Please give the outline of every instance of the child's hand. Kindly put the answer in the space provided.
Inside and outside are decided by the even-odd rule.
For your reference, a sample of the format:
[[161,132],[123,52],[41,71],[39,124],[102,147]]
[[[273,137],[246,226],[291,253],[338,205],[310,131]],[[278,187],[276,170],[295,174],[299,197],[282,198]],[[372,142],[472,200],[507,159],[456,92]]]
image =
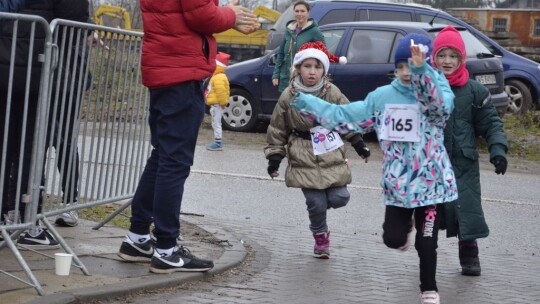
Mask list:
[[420,45],[411,45],[410,48],[412,56],[408,59],[413,66],[418,67],[422,66],[424,63],[426,58],[426,54],[425,53],[421,51],[421,49]]

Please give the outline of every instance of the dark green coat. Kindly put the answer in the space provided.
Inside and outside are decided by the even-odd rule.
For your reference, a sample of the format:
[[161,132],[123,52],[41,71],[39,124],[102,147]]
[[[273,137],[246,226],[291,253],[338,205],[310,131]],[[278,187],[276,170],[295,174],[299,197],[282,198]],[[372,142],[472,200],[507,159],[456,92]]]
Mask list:
[[279,92],[283,92],[289,83],[291,71],[291,63],[293,62],[294,56],[302,45],[307,42],[312,42],[321,41],[325,44],[324,37],[319,29],[317,22],[310,18],[305,26],[298,35],[295,34],[295,30],[298,22],[294,20],[287,23],[286,31],[278,52],[272,79],[279,79],[279,86],[278,88]]
[[455,108],[447,123],[445,130],[445,146],[448,152],[456,177],[459,196],[458,200],[445,204],[445,224],[447,231],[447,237],[458,236],[460,240],[471,240],[488,236],[489,230],[485,220],[481,204],[481,191],[479,165],[479,155],[476,144],[476,137],[480,136],[485,139],[488,145],[491,159],[498,155],[506,158],[507,146],[507,140],[503,128],[503,123],[491,101],[488,89],[474,80],[469,80],[467,84],[461,87],[452,87],[455,97]]

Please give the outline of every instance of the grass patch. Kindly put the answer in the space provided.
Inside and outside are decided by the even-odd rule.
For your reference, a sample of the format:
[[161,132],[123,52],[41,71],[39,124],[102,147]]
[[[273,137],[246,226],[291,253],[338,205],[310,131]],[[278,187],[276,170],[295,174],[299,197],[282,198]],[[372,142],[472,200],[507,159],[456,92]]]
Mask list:
[[[89,208],[85,208],[79,211],[79,217],[83,219],[98,222],[100,222],[106,217],[113,212],[117,210],[119,206],[112,204],[105,204]],[[111,220],[108,224],[118,227],[128,229],[130,225],[131,208],[129,207],[119,214]]]
[[531,112],[521,115],[506,115],[504,118],[504,127],[509,143],[509,155],[526,159],[532,161],[540,161],[540,113]]

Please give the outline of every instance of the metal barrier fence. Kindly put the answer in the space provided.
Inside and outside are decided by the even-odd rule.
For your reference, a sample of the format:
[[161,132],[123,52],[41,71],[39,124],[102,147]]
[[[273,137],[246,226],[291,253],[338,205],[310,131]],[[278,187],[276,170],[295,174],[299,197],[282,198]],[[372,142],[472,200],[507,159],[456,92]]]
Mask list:
[[[140,52],[142,40],[142,33],[64,20],[56,19],[48,25],[45,21],[46,33],[45,49],[50,51],[43,53],[43,75],[37,79],[42,88],[38,95],[41,115],[36,118],[32,159],[32,171],[29,177],[28,191],[32,210],[27,209],[22,221],[17,225],[19,205],[27,202],[16,195],[24,182],[23,172],[25,168],[21,163],[9,165],[2,159],[0,180],[4,186],[1,190],[11,195],[3,195],[0,204],[3,210],[15,210],[13,221],[6,219],[0,227],[6,244],[20,259],[21,264],[32,283],[17,279],[36,288],[39,294],[45,293],[26,265],[18,249],[29,249],[19,244],[15,246],[13,241],[24,231],[33,227],[38,219],[44,224],[66,252],[73,254],[73,262],[85,275],[90,273],[51,223],[50,218],[89,207],[132,198],[150,150],[148,141],[147,112],[148,92],[140,82]],[[20,22],[32,16],[10,14],[0,14],[0,23],[5,16]],[[5,208],[13,202],[13,196],[16,200],[14,209]],[[13,190],[15,183],[17,191]]]

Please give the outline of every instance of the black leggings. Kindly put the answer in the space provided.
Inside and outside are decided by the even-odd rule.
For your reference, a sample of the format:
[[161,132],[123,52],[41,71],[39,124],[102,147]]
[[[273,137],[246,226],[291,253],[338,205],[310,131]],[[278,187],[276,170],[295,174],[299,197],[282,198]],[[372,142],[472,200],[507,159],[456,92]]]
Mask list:
[[412,229],[412,218],[414,214],[416,232],[415,245],[420,261],[420,290],[423,291],[433,290],[438,291],[436,281],[437,251],[438,234],[441,217],[441,205],[431,205],[412,209],[390,206],[386,206],[385,218],[383,226],[383,241],[388,247],[396,249],[402,247],[407,241],[408,232]]

